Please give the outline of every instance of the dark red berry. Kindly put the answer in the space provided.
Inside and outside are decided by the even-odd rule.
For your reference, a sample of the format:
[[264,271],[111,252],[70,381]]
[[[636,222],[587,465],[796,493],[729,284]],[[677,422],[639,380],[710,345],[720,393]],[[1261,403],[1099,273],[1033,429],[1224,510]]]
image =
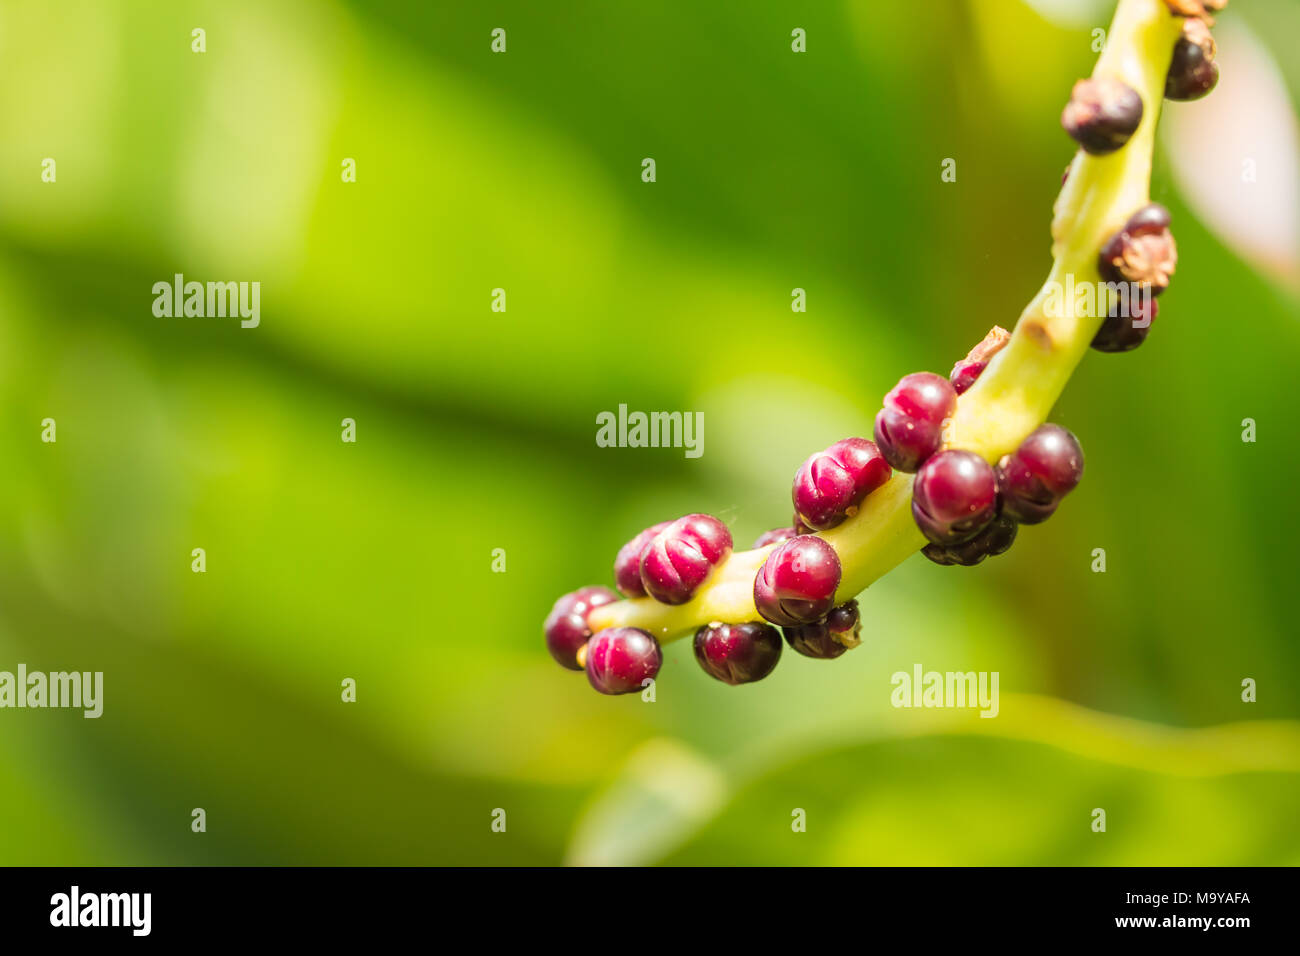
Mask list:
[[785,640],[794,650],[804,656],[819,659],[834,659],[860,644],[860,617],[857,601],[853,600],[834,608],[821,620],[808,624],[784,628]]
[[956,363],[948,379],[957,394],[961,395],[977,380],[993,357],[1010,341],[1010,332],[999,326],[995,326],[980,343],[975,346],[964,359]]
[[916,475],[913,485],[912,512],[918,527],[931,542],[947,546],[967,540],[977,534],[995,517],[997,508],[997,489],[994,471],[984,459],[973,452],[962,450],[945,450],[931,457]]
[[1158,312],[1158,303],[1152,296],[1140,296],[1136,302],[1130,302],[1127,309],[1120,302],[1112,306],[1108,317],[1102,324],[1091,344],[1093,349],[1108,353],[1125,352],[1136,348],[1144,342]]
[[1215,61],[1216,45],[1207,25],[1200,18],[1189,18],[1184,21],[1181,35],[1175,46],[1170,68],[1167,76],[1164,94],[1166,98],[1178,101],[1187,101],[1199,99],[1213,90],[1219,80],[1219,69]]
[[760,621],[740,624],[711,624],[697,629],[694,640],[695,657],[707,674],[727,684],[736,685],[758,681],[767,676],[778,663],[782,649],[781,637],[775,628]]
[[647,545],[657,534],[667,528],[671,522],[660,522],[642,531],[620,548],[614,563],[614,574],[618,590],[627,597],[632,598],[645,596],[646,592],[641,579],[640,566],[641,557]]
[[588,612],[593,608],[617,601],[619,596],[605,587],[589,586],[567,594],[558,599],[543,624],[547,646],[554,659],[564,667],[580,671],[583,667],[577,661],[577,653],[587,642],[591,635],[586,619]]
[[875,420],[874,436],[876,445],[889,464],[900,471],[913,472],[940,447],[945,422],[956,409],[957,394],[950,382],[934,373],[922,372],[907,375],[885,396],[882,408]]
[[810,623],[821,618],[834,606],[834,596],[841,577],[841,565],[834,548],[821,538],[814,535],[801,535],[785,542],[769,555],[755,578],[754,599],[757,609],[766,620],[784,626]]
[[1109,239],[1099,252],[1098,269],[1103,280],[1116,283],[1125,282],[1138,283],[1141,288],[1148,289],[1152,296],[1159,295],[1167,288],[1177,263],[1176,244],[1169,229],[1170,220],[1169,211],[1159,204],[1151,203],[1132,215],[1123,228]]
[[775,528],[765,532],[756,539],[753,545],[753,549],[758,549],[787,540],[796,536],[800,533],[793,527],[785,527],[783,528]]
[[1143,103],[1139,94],[1124,83],[1110,78],[1080,79],[1073,88],[1070,101],[1063,110],[1060,123],[1087,153],[1094,155],[1106,155],[1123,147],[1140,125],[1143,114]]
[[1006,552],[1015,540],[1019,523],[1005,515],[1000,515],[968,541],[948,546],[932,543],[926,545],[921,552],[930,560],[941,565],[975,566],[987,557],[999,555]]
[[1001,496],[1003,513],[1023,523],[1034,524],[1046,520],[1056,509],[1061,499],[1079,483],[1084,469],[1084,457],[1077,439],[1066,428],[1050,423],[1041,426],[1028,436],[1015,452],[1002,458],[997,467],[998,490]]
[[622,694],[642,690],[644,681],[656,677],[662,663],[662,650],[654,637],[644,630],[628,627],[618,627],[599,631],[588,642],[585,654],[585,667],[589,681],[594,688],[604,694]]
[[641,579],[646,592],[660,602],[672,605],[685,604],[714,569],[732,550],[732,539],[729,531],[721,521],[709,515],[691,514],[678,519],[653,536],[642,552],[640,563]]
[[887,481],[893,472],[873,442],[860,438],[848,438],[835,443],[825,450],[809,457],[798,470],[792,488],[792,497],[796,512],[804,525],[815,530],[827,530],[836,526],[855,513],[863,498]]

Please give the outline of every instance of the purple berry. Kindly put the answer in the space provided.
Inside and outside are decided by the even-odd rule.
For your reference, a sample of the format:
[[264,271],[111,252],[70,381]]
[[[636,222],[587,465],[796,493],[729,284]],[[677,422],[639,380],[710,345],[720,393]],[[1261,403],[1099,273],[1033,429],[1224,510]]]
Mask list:
[[1041,426],[1028,436],[1015,452],[1002,458],[997,467],[997,480],[1004,513],[1022,523],[1034,524],[1044,521],[1053,514],[1062,498],[1077,486],[1082,476],[1084,464],[1083,452],[1075,436],[1063,427],[1049,423]]
[[1098,255],[1098,270],[1103,280],[1112,283],[1129,282],[1149,291],[1152,296],[1160,295],[1168,286],[1177,264],[1177,247],[1169,228],[1170,218],[1168,211],[1160,204],[1151,203],[1134,213],[1119,232],[1115,233],[1103,246]]
[[775,628],[760,621],[740,624],[711,624],[697,629],[694,640],[695,657],[707,674],[730,685],[737,685],[761,680],[773,670],[778,662],[782,651],[781,637]]
[[963,450],[946,450],[931,457],[916,475],[913,485],[912,512],[918,527],[931,542],[947,546],[967,540],[977,534],[995,517],[997,509],[997,487],[994,471],[984,459],[975,453]]
[[753,549],[758,549],[787,540],[796,536],[800,533],[793,527],[784,527],[782,528],[775,528],[765,532],[756,539],[753,545]]
[[834,659],[860,644],[860,619],[858,603],[854,600],[834,608],[822,619],[816,622],[784,629],[785,639],[795,651],[804,656],[817,659]]
[[1139,94],[1126,84],[1111,78],[1081,79],[1074,85],[1069,102],[1064,109],[1061,118],[1062,127],[1091,155],[1106,155],[1123,147],[1140,125],[1143,114],[1143,103]]
[[975,566],[987,557],[999,555],[1006,552],[1014,542],[1018,528],[1017,522],[1006,515],[1000,515],[968,541],[948,546],[932,543],[926,545],[921,552],[930,560],[941,565]]
[[1167,76],[1164,94],[1166,98],[1178,101],[1187,101],[1199,99],[1213,90],[1219,80],[1219,68],[1215,62],[1216,46],[1207,24],[1199,18],[1186,18],[1183,24],[1182,33],[1175,46],[1170,68]]
[[876,417],[874,432],[875,442],[883,456],[892,467],[904,472],[913,472],[940,447],[944,423],[956,409],[957,394],[951,383],[937,374],[923,372],[908,374],[885,396],[882,409]]
[[964,359],[956,363],[949,377],[949,381],[958,395],[963,394],[979,377],[992,359],[1010,341],[1010,333],[999,326],[994,326],[984,339],[972,349]]
[[640,563],[640,574],[646,593],[663,604],[677,605],[686,603],[718,564],[731,552],[733,542],[729,531],[721,521],[709,515],[691,514],[678,519],[653,536],[642,552]]
[[887,481],[893,472],[873,442],[860,438],[848,438],[835,443],[825,450],[809,457],[798,470],[793,483],[792,497],[797,514],[805,526],[816,530],[827,530],[836,526],[855,513],[864,498]]
[[628,627],[616,627],[597,632],[588,642],[585,657],[585,667],[590,684],[599,692],[612,695],[641,691],[645,680],[655,678],[662,664],[662,650],[654,637],[644,630]]
[[1158,312],[1158,302],[1150,296],[1143,296],[1140,301],[1130,304],[1127,310],[1121,308],[1121,303],[1112,306],[1109,316],[1103,322],[1091,344],[1092,348],[1105,353],[1125,352],[1136,348],[1144,342]]
[[564,595],[555,602],[544,623],[544,631],[548,649],[556,661],[565,667],[574,670],[581,670],[582,666],[577,660],[578,651],[586,644],[591,635],[586,619],[590,609],[618,601],[618,596],[607,588],[596,586],[589,586]]
[[834,597],[841,578],[841,565],[834,548],[821,538],[813,535],[802,535],[786,541],[769,555],[755,578],[754,599],[757,609],[766,620],[782,626],[790,626],[817,621],[834,606]]
[[614,563],[614,571],[617,589],[628,598],[644,597],[646,593],[640,574],[640,559],[648,543],[660,532],[667,528],[671,522],[661,522],[644,530],[620,548]]

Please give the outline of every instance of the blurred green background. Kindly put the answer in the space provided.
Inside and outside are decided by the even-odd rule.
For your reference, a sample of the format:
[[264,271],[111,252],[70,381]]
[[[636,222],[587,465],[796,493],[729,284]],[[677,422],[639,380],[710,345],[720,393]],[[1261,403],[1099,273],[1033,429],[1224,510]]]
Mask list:
[[[686,641],[668,645],[655,701],[602,697],[547,657],[539,627],[554,597],[585,583],[609,583],[613,552],[642,526],[692,510],[719,514],[742,542],[789,519],[789,477],[808,452],[869,428],[882,393],[905,371],[945,371],[995,323],[1010,325],[1048,272],[1050,208],[1072,148],[1057,121],[1072,80],[1092,69],[1091,29],[1107,25],[1114,4],[1008,0],[885,2],[442,3],[431,0],[3,0],[0,30],[0,670],[103,670],[106,711],[98,721],[64,710],[0,712],[0,864],[589,863],[1294,864],[1300,861],[1300,653],[1296,640],[1295,380],[1300,353],[1294,239],[1298,7],[1287,0],[1237,2],[1220,20],[1224,84],[1203,104],[1171,105],[1151,193],[1173,211],[1182,261],[1149,343],[1136,354],[1087,357],[1053,417],[1081,436],[1088,476],[1050,525],[1025,530],[1012,553],[969,571],[911,560],[864,593],[865,645],[833,664],[789,654],[766,682],[729,689],[701,673]],[[913,666],[1001,673],[1001,715],[891,709],[889,675]],[[262,323],[153,317],[151,285],[179,271],[189,279],[261,281]],[[704,453],[595,447],[595,414],[618,408],[704,411]],[[1253,246],[1232,227],[1240,183],[1194,175],[1210,160],[1174,135],[1259,159],[1254,192],[1277,220]],[[1207,125],[1247,97],[1234,116],[1283,135],[1247,144]],[[790,52],[792,28],[806,29],[808,53]],[[808,313],[791,313],[792,288],[807,290]],[[507,53],[489,52],[494,27],[507,29]],[[57,444],[39,441],[45,417],[57,419]],[[193,807],[207,810],[207,833],[190,832]],[[207,53],[190,52],[192,28],[206,29]],[[207,573],[190,572],[194,547],[207,549]],[[657,183],[641,182],[642,158],[657,160]],[[357,443],[339,441],[344,417],[356,419]],[[340,701],[342,679],[357,680],[357,703]],[[1258,703],[1241,702],[1245,677],[1258,681]],[[1090,832],[1095,807],[1107,810],[1108,832]],[[43,158],[57,160],[57,183],[41,182]],[[507,312],[489,310],[495,287],[507,289]],[[1096,547],[1107,549],[1107,573],[1089,570]]]

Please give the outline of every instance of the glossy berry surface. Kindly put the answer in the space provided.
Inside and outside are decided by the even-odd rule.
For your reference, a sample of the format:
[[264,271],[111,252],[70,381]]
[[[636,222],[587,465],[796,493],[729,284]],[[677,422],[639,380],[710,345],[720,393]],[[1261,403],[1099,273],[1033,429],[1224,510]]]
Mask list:
[[1115,353],[1129,351],[1136,348],[1144,342],[1158,312],[1158,303],[1153,297],[1145,297],[1145,301],[1138,302],[1126,310],[1117,305],[1111,309],[1109,316],[1103,322],[1091,344],[1092,348],[1105,353]]
[[860,636],[861,625],[858,605],[856,599],[834,608],[822,619],[816,622],[784,629],[785,639],[795,651],[804,656],[817,659],[834,659],[861,643]]
[[835,551],[825,540],[813,535],[804,535],[786,541],[770,554],[756,576],[753,595],[756,607],[765,619],[778,625],[787,626],[813,622],[824,616],[834,605],[834,596],[841,577],[841,564]]
[[931,543],[922,548],[922,553],[930,560],[941,565],[975,566],[987,558],[1005,553],[1015,541],[1019,523],[1005,515],[1000,515],[968,541],[948,546]]
[[605,587],[589,586],[564,595],[555,602],[544,623],[544,631],[548,649],[555,660],[564,667],[575,670],[582,670],[576,659],[578,651],[586,644],[591,635],[586,619],[587,613],[593,608],[617,601],[619,596]]
[[1109,78],[1090,79],[1077,81],[1061,117],[1062,128],[1090,155],[1106,155],[1123,147],[1140,125],[1144,110],[1140,95],[1125,83]]
[[997,468],[998,489],[1001,496],[1003,513],[1023,523],[1032,524],[1042,522],[1053,514],[1062,498],[1077,486],[1083,474],[1084,460],[1081,448],[1076,438],[1066,428],[1050,423],[1039,427],[1024,440],[1017,450],[1000,461]]
[[760,535],[753,544],[753,549],[758,549],[787,540],[805,532],[801,532],[792,527],[773,528]]
[[716,518],[702,514],[691,514],[676,520],[652,537],[641,555],[640,574],[646,593],[662,603],[673,605],[687,603],[715,567],[732,551],[732,538],[726,526]]
[[694,640],[694,654],[702,669],[711,676],[730,685],[736,685],[758,681],[770,674],[780,659],[782,644],[780,633],[773,627],[760,621],[740,624],[711,624],[697,629]]
[[879,450],[889,464],[900,471],[913,472],[940,447],[944,423],[956,409],[957,393],[949,381],[933,373],[923,372],[906,375],[885,397],[882,408],[875,419],[874,438]]
[[642,531],[622,547],[617,554],[614,565],[614,572],[617,589],[626,597],[633,598],[646,596],[646,592],[641,579],[640,566],[641,556],[649,542],[660,532],[667,528],[671,522],[661,522]]
[[1167,76],[1164,94],[1166,98],[1177,101],[1187,101],[1199,99],[1213,90],[1219,80],[1219,68],[1215,62],[1216,46],[1209,29],[1201,19],[1189,18],[1184,22],[1183,31],[1175,46],[1170,68]]
[[859,438],[848,438],[835,443],[825,450],[809,457],[798,470],[793,483],[792,498],[797,515],[805,526],[815,530],[827,530],[841,523],[855,511],[865,497],[888,480],[893,472],[874,442]]
[[659,643],[647,632],[638,628],[620,627],[599,631],[588,641],[585,662],[585,667],[589,681],[594,688],[601,693],[613,695],[641,691],[644,681],[656,677],[662,663],[662,653]]
[[995,517],[997,506],[997,489],[994,471],[982,457],[966,450],[946,450],[931,457],[916,475],[913,485],[912,513],[918,527],[930,541],[942,545],[952,545],[971,538]]

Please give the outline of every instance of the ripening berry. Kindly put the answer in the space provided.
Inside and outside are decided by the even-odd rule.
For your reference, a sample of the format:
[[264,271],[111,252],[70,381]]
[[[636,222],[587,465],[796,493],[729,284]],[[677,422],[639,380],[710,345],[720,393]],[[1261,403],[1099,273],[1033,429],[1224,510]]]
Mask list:
[[694,640],[694,652],[697,660],[707,674],[727,684],[736,685],[758,681],[770,674],[778,662],[782,651],[781,637],[775,628],[761,621],[739,624],[714,623],[697,629]]
[[1139,94],[1126,84],[1111,78],[1077,80],[1061,118],[1062,126],[1088,154],[1100,156],[1114,152],[1125,145],[1139,126],[1143,115],[1143,103]]
[[760,535],[753,544],[753,549],[758,549],[787,540],[800,534],[794,527],[773,528]]
[[922,372],[907,375],[885,396],[882,408],[875,419],[874,438],[879,450],[890,465],[903,472],[913,472],[940,447],[944,424],[956,409],[957,393],[949,381],[933,373]]
[[662,603],[673,605],[685,604],[714,569],[732,550],[732,537],[724,524],[714,517],[703,514],[691,514],[678,519],[653,536],[642,552],[640,563],[640,574],[646,593]]
[[656,535],[667,527],[672,522],[660,522],[642,531],[622,547],[617,554],[614,565],[614,571],[617,589],[628,598],[644,597],[646,593],[640,574],[640,561],[645,548]]
[[597,632],[588,642],[585,655],[585,667],[589,681],[594,688],[604,694],[622,694],[642,690],[644,680],[655,678],[662,664],[662,651],[656,639],[644,630],[630,627],[615,627]]
[[1144,342],[1158,312],[1158,302],[1152,297],[1144,297],[1139,302],[1129,304],[1128,315],[1122,315],[1119,302],[1113,306],[1107,319],[1103,322],[1091,344],[1092,348],[1105,353],[1125,352],[1136,348]]
[[1005,515],[1000,515],[968,541],[946,546],[929,542],[921,551],[930,560],[941,565],[975,566],[990,556],[996,556],[1006,552],[1015,540],[1018,524],[1015,520]]
[[1198,18],[1189,18],[1184,21],[1181,35],[1175,46],[1170,68],[1167,76],[1164,94],[1166,98],[1178,101],[1191,101],[1203,97],[1213,90],[1219,80],[1219,69],[1215,61],[1216,45],[1206,23]]
[[827,530],[836,526],[855,513],[864,498],[887,481],[893,472],[873,442],[860,438],[848,438],[835,443],[825,450],[809,457],[798,470],[792,488],[792,499],[798,516],[804,525],[814,530]]
[[784,628],[785,639],[795,651],[804,656],[816,659],[834,659],[861,643],[860,634],[861,625],[858,605],[855,599],[834,608],[821,620],[808,624]]
[[1001,496],[1003,513],[1023,523],[1034,524],[1044,521],[1053,514],[1062,498],[1077,486],[1082,477],[1084,462],[1082,450],[1075,436],[1063,427],[1049,423],[1041,426],[1028,436],[1013,453],[1002,458],[996,470],[998,489]]
[[544,629],[547,646],[554,659],[564,667],[575,670],[583,669],[576,659],[578,652],[592,635],[585,618],[591,609],[617,601],[619,597],[607,588],[596,586],[589,586],[567,594],[558,599],[545,620]]
[[1159,204],[1151,203],[1132,215],[1123,228],[1109,239],[1099,252],[1098,269],[1101,276],[1106,282],[1135,282],[1149,290],[1152,297],[1161,294],[1168,286],[1177,264],[1176,244],[1169,229],[1170,220],[1169,211]]
[[768,621],[785,627],[813,622],[824,616],[834,605],[834,597],[841,578],[841,564],[834,548],[816,535],[802,535],[786,541],[769,555],[756,576],[753,595],[758,612]]
[[997,510],[997,486],[993,470],[983,458],[970,451],[949,449],[932,456],[916,475],[913,485],[912,514],[919,528],[930,541],[946,547],[972,538],[995,517]]

